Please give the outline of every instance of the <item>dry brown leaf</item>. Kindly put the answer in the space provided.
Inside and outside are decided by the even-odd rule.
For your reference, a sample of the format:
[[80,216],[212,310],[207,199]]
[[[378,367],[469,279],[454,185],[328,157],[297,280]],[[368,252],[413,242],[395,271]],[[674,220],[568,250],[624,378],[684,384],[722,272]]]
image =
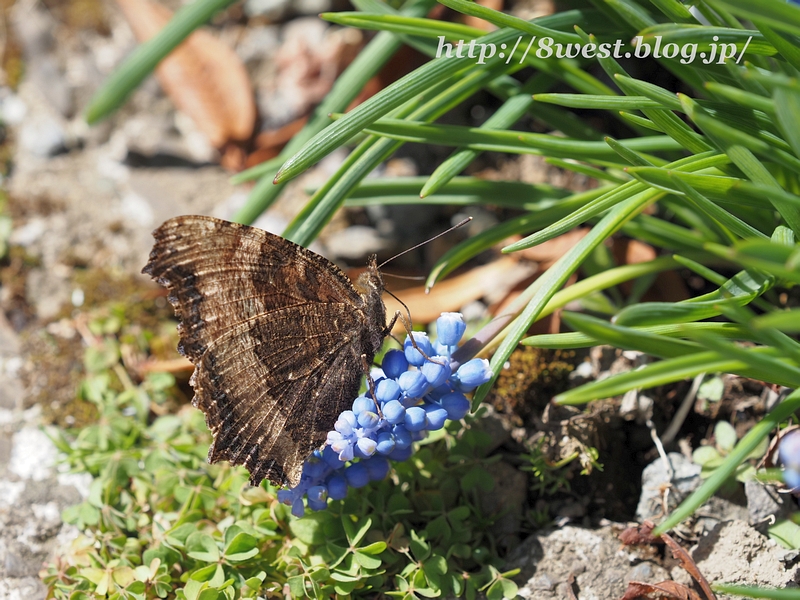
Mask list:
[[[468,15],[464,17],[464,23],[469,26],[474,27],[488,31],[494,31],[497,27],[485,20],[472,16]],[[477,4],[498,11],[502,11],[503,5],[504,4],[503,0],[477,0]]]
[[[550,267],[570,249],[578,243],[590,230],[589,228],[575,228],[573,230],[530,248],[521,251],[515,254],[526,259],[536,261],[539,265],[539,270],[544,270]],[[513,243],[518,238],[511,238],[503,244]]]
[[651,584],[643,582],[631,581],[628,585],[626,592],[620,600],[635,600],[639,599],[656,600],[702,600],[696,592],[677,582],[673,581],[666,581],[655,584]]
[[630,527],[624,530],[618,537],[624,545],[634,545],[658,543],[661,540],[652,536],[652,531],[655,527],[655,525],[652,521],[646,520],[641,525],[634,527]]
[[[494,262],[474,269],[463,274],[451,277],[437,284],[430,293],[426,295],[424,286],[410,287],[396,293],[408,307],[415,323],[430,323],[436,320],[442,312],[458,311],[465,305],[473,301],[500,293],[503,294],[518,281],[526,278],[531,274],[531,270],[512,257],[504,257]],[[391,296],[385,295],[386,314],[390,316],[399,310],[405,315],[405,308]],[[398,333],[404,331],[404,326],[398,321],[392,331]],[[351,272],[351,280],[358,276]]]
[[697,565],[690,555],[673,538],[665,533],[660,536],[670,549],[674,558],[680,561],[683,569],[687,571],[700,587],[706,596],[708,600],[716,600],[716,596],[712,590],[708,582],[704,576],[700,571]]
[[[659,273],[651,287],[641,300],[646,301],[675,302],[687,299],[689,295],[684,282],[679,273],[673,270]],[[618,265],[631,265],[656,259],[659,255],[653,247],[640,241],[624,238],[615,238],[613,245],[613,254]],[[628,294],[633,288],[633,282],[623,282],[620,287]]]
[[[156,75],[161,86],[177,107],[191,117],[197,127],[207,135],[211,144],[219,149],[231,141],[245,141],[251,137],[256,119],[256,109],[252,86],[244,65],[235,52],[206,31],[198,29],[157,66]],[[150,39],[170,20],[172,13],[167,8],[146,0],[117,0],[136,37],[140,42]]]

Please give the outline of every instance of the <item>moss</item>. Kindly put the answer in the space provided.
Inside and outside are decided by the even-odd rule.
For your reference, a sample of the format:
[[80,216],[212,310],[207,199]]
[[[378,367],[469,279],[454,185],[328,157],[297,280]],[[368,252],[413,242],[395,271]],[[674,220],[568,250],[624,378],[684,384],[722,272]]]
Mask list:
[[488,400],[498,411],[508,414],[516,425],[531,425],[532,419],[539,416],[552,397],[567,389],[569,382],[569,375],[576,366],[576,353],[572,350],[548,350],[530,347],[523,347],[513,352],[509,360],[510,366],[502,371]]

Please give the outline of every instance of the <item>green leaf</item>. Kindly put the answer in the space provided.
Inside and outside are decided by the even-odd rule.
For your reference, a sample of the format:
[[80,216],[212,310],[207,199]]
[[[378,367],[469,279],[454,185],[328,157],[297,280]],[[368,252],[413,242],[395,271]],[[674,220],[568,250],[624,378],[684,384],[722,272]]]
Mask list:
[[255,537],[245,532],[240,532],[235,536],[225,548],[224,553],[225,559],[232,563],[243,562],[258,554],[257,541]]
[[714,434],[717,447],[726,455],[734,448],[738,437],[732,425],[726,421],[718,421],[715,426],[714,430]]
[[775,328],[787,333],[795,333],[800,332],[800,308],[791,310],[777,311],[758,316],[750,321],[750,326],[756,329]]
[[365,554],[376,555],[381,553],[386,550],[387,546],[386,542],[378,541],[363,547],[359,548],[359,551]]
[[303,542],[310,545],[322,544],[327,540],[322,526],[333,518],[327,511],[319,511],[307,515],[303,518],[293,520],[289,523],[289,527],[293,535]]
[[367,569],[377,569],[382,565],[382,560],[360,551],[356,550],[353,554],[355,561],[363,567]]
[[775,1],[756,3],[745,0],[712,0],[707,3],[713,7],[720,7],[727,10],[736,15],[752,21],[760,21],[782,31],[786,31],[795,35],[800,35],[800,8],[790,3]]
[[485,491],[491,491],[494,487],[494,480],[490,472],[479,466],[473,466],[461,479],[461,486],[463,491],[468,492],[478,487]]
[[716,402],[722,399],[724,388],[724,381],[719,377],[711,377],[702,383],[698,389],[697,396],[700,399]]
[[723,460],[723,458],[715,447],[711,446],[701,446],[692,451],[692,461],[696,464],[706,467],[717,467]]
[[187,538],[186,543],[187,555],[197,560],[215,564],[220,558],[219,548],[213,538],[209,535],[202,532],[196,531]]
[[123,103],[131,92],[154,70],[158,63],[195,30],[207,22],[216,13],[232,4],[234,0],[197,0],[177,11],[171,20],[151,39],[137,47],[134,51],[93,96],[85,112],[86,122],[93,124],[106,117]]
[[417,561],[424,561],[430,556],[431,552],[430,544],[428,543],[413,530],[411,530],[410,550]]
[[796,156],[800,156],[800,133],[797,129],[797,123],[800,122],[800,91],[782,87],[776,87],[773,95],[777,122],[785,138],[791,146]]

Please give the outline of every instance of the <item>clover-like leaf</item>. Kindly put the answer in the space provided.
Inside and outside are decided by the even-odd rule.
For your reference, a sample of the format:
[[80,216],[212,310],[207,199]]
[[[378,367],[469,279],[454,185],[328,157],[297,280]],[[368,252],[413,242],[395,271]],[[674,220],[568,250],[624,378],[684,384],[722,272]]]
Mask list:
[[714,433],[717,448],[719,448],[722,453],[726,455],[732,451],[736,444],[737,438],[738,437],[734,428],[731,424],[726,421],[719,421],[715,424]]
[[224,556],[227,561],[232,563],[243,562],[258,554],[257,539],[253,536],[244,532],[239,532],[226,546],[224,552]]
[[220,556],[219,548],[213,538],[205,533],[196,531],[186,539],[186,545],[187,555],[196,560],[211,563],[215,563],[219,560]]
[[382,563],[380,559],[369,555],[359,550],[355,550],[353,554],[355,561],[363,567],[369,569],[376,569],[380,567]]

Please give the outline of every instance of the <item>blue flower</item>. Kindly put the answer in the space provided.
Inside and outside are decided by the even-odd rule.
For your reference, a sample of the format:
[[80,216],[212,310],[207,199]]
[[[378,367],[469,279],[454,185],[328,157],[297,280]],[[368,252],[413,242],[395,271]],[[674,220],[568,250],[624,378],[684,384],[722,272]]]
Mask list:
[[423,407],[426,414],[426,428],[430,431],[435,431],[441,429],[444,425],[448,417],[448,413],[447,410],[437,403],[426,403]]
[[429,385],[422,371],[416,370],[414,371],[408,371],[402,374],[397,380],[400,388],[404,391],[405,398],[418,399],[425,391]]
[[391,400],[382,407],[384,417],[389,424],[394,425],[404,422],[405,414],[405,407],[397,400]]
[[382,404],[398,399],[401,394],[401,389],[398,383],[395,379],[385,379],[376,383],[375,387],[376,389],[376,399]]
[[784,468],[783,475],[784,481],[789,488],[795,493],[800,492],[800,429],[795,429],[785,434],[781,439],[779,445],[779,456]]
[[384,356],[382,363],[382,368],[387,378],[395,379],[408,370],[409,364],[403,351],[393,349],[388,351]]
[[466,330],[466,324],[461,313],[442,313],[436,322],[438,341],[442,344],[448,346],[455,346],[460,340]]
[[420,370],[431,387],[437,387],[444,384],[452,374],[449,365],[449,361],[446,357],[440,356],[434,356],[431,361],[427,361],[422,366]]
[[485,359],[473,359],[459,367],[455,375],[459,384],[459,388],[463,391],[469,391],[491,380],[493,374],[490,368],[489,362]]
[[367,393],[354,399],[352,409],[343,411],[328,434],[325,448],[317,451],[305,462],[299,483],[295,488],[278,491],[278,501],[292,507],[292,515],[303,516],[305,500],[312,511],[326,508],[328,499],[341,500],[346,497],[348,487],[361,487],[386,477],[390,469],[389,460],[404,461],[414,453],[413,441],[423,440],[429,432],[443,428],[447,420],[460,420],[469,412],[470,402],[463,393],[489,380],[492,374],[487,361],[480,359],[471,360],[452,372],[451,357],[466,329],[462,316],[457,313],[444,313],[437,321],[438,340],[433,344],[425,333],[413,332],[418,351],[406,338],[403,350],[390,350],[385,354],[381,368],[372,370],[373,383]]
[[447,412],[448,418],[451,420],[459,420],[466,415],[470,408],[470,403],[464,394],[457,392],[452,392],[443,396],[440,401],[441,405]]
[[411,432],[417,432],[423,430],[426,425],[426,416],[425,411],[422,407],[414,406],[406,410],[404,423],[407,430]]
[[[423,365],[426,359],[419,351],[420,349],[426,356],[431,356],[433,352],[432,346],[427,334],[419,332],[414,332],[408,336],[404,342],[404,353],[407,360],[411,365],[419,367]],[[413,335],[413,339],[416,344],[417,348],[412,344],[411,335]]]

